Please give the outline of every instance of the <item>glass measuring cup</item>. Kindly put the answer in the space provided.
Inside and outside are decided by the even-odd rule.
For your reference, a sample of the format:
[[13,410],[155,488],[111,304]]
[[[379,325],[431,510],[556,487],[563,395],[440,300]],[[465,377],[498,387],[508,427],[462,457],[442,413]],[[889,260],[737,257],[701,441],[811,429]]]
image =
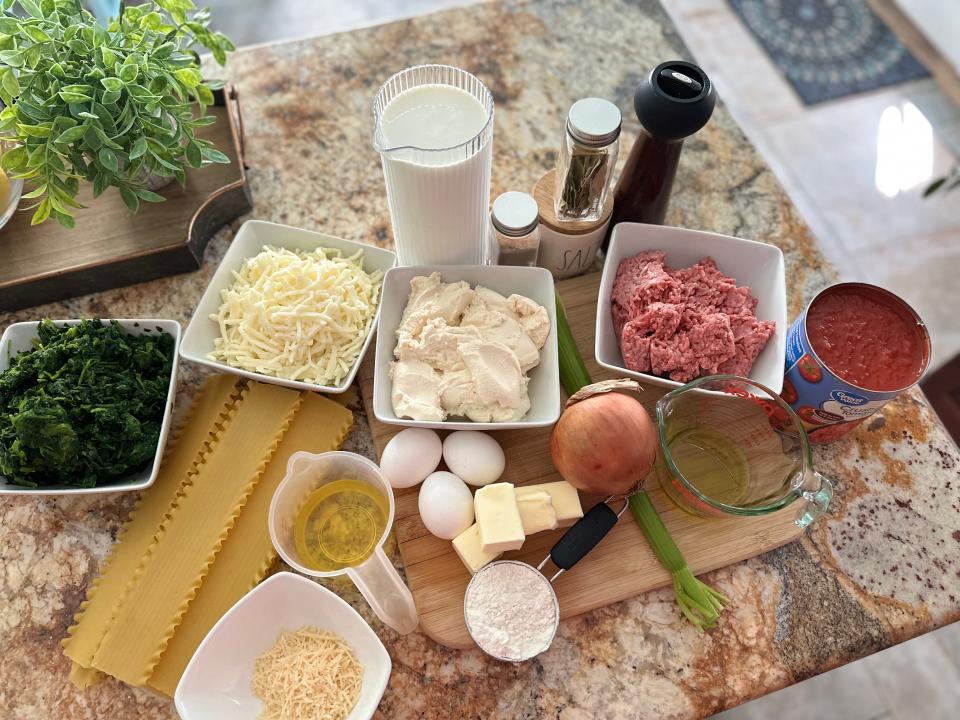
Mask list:
[[[445,65],[422,65],[406,69],[390,77],[378,91],[373,102],[375,125],[373,145],[381,157],[399,265],[462,264],[484,264],[487,258],[487,232],[493,136],[493,96],[480,80],[465,70]],[[434,125],[447,118],[452,123],[463,118],[442,95],[451,89],[464,92],[476,101],[479,123],[463,124],[465,140],[447,147],[437,147],[426,134],[415,135],[416,142],[393,146],[385,131],[385,114],[389,105],[406,91],[428,89],[436,96],[415,106],[431,105],[438,113],[447,107],[447,114],[436,115],[425,125]],[[461,137],[455,132],[448,137]]]
[[[391,487],[373,462],[355,453],[335,451],[318,454],[298,452],[290,456],[285,477],[274,494],[269,511],[269,531],[273,545],[285,562],[301,573],[315,577],[332,577],[346,574],[354,583],[380,619],[402,635],[411,632],[418,626],[418,617],[412,594],[382,549],[393,523],[395,510],[394,498]],[[310,496],[325,485],[345,478],[369,485],[387,500],[388,508],[385,528],[378,538],[371,537],[372,553],[357,564],[330,571],[314,570],[298,549],[294,531],[296,518]],[[356,512],[355,508],[344,506],[348,510]],[[348,563],[352,558],[343,558]]]
[[718,375],[695,380],[665,395],[657,402],[656,410],[660,447],[656,463],[656,472],[664,491],[682,509],[703,517],[755,516],[776,512],[799,498],[806,501],[795,522],[803,528],[826,511],[832,495],[832,481],[813,469],[811,449],[800,419],[780,397],[759,383],[733,375]]

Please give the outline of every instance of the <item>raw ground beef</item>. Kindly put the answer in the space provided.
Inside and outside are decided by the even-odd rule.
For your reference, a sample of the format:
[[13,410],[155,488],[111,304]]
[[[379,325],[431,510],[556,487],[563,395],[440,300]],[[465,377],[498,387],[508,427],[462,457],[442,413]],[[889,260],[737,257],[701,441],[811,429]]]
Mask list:
[[690,267],[673,270],[665,265],[663,251],[645,251],[620,263],[612,290],[612,316],[625,364],[631,370],[663,376],[679,382],[685,382],[704,375],[722,373],[746,376],[760,352],[774,332],[776,324],[755,318],[756,299],[747,286],[737,286],[736,281],[719,270],[714,260],[708,257]]

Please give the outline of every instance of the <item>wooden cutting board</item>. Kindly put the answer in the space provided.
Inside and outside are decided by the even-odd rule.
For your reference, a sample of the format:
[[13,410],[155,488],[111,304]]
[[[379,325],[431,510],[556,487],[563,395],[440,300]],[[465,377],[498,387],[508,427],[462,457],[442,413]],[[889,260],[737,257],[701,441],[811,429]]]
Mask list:
[[[434,537],[422,526],[417,507],[417,487],[397,491],[395,529],[407,576],[419,613],[421,630],[435,641],[452,648],[467,648],[473,645],[463,618],[463,597],[470,575],[453,550],[451,543]],[[654,557],[639,528],[628,511],[613,530],[582,562],[558,578],[554,585],[563,619],[672,583],[671,578]],[[653,473],[644,486],[695,575],[764,553],[796,539],[803,533],[793,522],[798,509],[792,506],[764,518],[700,519],[677,508],[661,489]],[[506,452],[506,470],[501,480],[519,485],[562,480],[551,463],[548,444],[550,428],[500,432],[493,433]],[[596,304],[600,273],[593,273],[557,283],[573,333],[590,374],[596,380],[617,377],[594,362],[594,332]],[[529,536],[522,549],[503,555],[538,565],[564,531],[558,530]],[[365,407],[372,408],[373,378],[373,353],[369,353],[359,375]],[[368,416],[378,454],[400,427],[384,424]],[[664,390],[649,386],[642,401],[650,412]],[[580,494],[585,509],[600,500]]]

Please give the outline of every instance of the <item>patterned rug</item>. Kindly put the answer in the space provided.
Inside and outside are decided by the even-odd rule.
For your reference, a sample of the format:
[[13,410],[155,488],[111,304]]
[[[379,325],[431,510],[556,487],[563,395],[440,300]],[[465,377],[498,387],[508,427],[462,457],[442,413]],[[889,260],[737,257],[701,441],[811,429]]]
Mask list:
[[869,8],[864,0],[727,0],[794,88],[804,103],[809,105],[924,77],[929,74]]

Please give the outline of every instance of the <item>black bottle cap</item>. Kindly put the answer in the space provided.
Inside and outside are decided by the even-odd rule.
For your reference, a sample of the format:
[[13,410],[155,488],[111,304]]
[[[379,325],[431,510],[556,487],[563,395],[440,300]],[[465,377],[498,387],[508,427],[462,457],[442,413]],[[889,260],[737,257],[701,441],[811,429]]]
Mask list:
[[716,103],[716,96],[714,88],[706,73],[697,65],[683,61],[675,60],[661,63],[638,85],[634,98],[634,106],[638,119],[647,132],[656,138],[667,141],[680,140],[696,133],[709,121]]

